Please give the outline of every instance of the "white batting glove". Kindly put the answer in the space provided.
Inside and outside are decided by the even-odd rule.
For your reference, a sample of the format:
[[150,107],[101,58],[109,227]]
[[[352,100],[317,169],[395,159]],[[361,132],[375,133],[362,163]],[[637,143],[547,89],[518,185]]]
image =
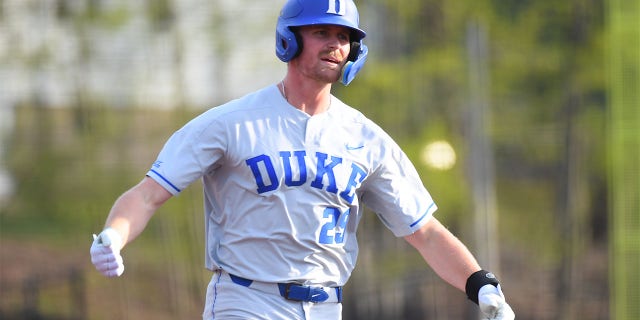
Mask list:
[[94,240],[90,250],[91,260],[96,269],[106,277],[114,277],[122,275],[124,271],[123,259],[120,254],[120,250],[122,246],[122,239],[119,233],[115,230],[111,228],[106,228],[97,237],[94,233]]
[[511,320],[515,319],[515,313],[506,302],[504,295],[499,284],[496,286],[488,284],[481,287],[478,293],[478,303],[483,315],[483,320]]

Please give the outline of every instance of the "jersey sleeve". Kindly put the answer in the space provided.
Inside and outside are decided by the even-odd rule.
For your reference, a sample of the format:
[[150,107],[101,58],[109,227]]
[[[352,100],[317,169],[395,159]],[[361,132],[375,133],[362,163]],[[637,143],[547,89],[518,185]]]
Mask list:
[[225,136],[217,125],[212,109],[195,118],[173,134],[167,141],[147,174],[151,178],[157,182],[174,195],[178,194],[193,182],[199,179],[210,170],[215,167],[222,157],[225,149]]
[[380,154],[380,163],[372,175],[367,179],[365,188],[362,197],[363,203],[377,214],[382,222],[398,237],[406,236],[415,232],[429,220],[437,209],[437,206],[429,193],[424,186],[413,164],[407,156],[394,141],[389,138],[384,144],[385,151]]

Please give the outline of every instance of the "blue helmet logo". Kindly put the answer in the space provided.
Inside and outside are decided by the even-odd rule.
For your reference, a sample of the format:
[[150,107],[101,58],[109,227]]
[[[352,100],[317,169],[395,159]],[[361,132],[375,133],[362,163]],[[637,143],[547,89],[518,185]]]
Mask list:
[[367,47],[362,43],[362,39],[366,36],[366,32],[359,28],[359,15],[357,9],[353,0],[288,0],[283,7],[277,22],[276,31],[276,54],[279,59],[284,62],[288,62],[300,53],[301,45],[291,27],[326,24],[343,26],[352,30],[352,37],[351,41],[357,43],[357,45],[352,45],[349,65],[353,64],[357,68],[345,68],[342,82],[346,85],[353,79],[362,66],[367,56]]

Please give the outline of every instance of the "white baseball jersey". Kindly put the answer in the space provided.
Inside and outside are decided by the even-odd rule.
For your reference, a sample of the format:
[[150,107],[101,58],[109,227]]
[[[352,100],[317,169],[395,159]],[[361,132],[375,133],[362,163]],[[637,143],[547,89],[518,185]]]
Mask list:
[[281,95],[275,84],[241,98],[211,109],[195,118],[171,136],[147,175],[175,195],[199,178],[203,178],[206,240],[206,267],[213,270],[221,268],[234,275],[263,282],[291,282],[328,286],[340,286],[345,284],[355,266],[358,250],[356,231],[364,205],[376,212],[385,225],[398,237],[411,234],[427,222],[437,207],[422,183],[413,165],[396,143],[378,126],[354,109],[332,96],[329,111],[311,116],[290,105]]

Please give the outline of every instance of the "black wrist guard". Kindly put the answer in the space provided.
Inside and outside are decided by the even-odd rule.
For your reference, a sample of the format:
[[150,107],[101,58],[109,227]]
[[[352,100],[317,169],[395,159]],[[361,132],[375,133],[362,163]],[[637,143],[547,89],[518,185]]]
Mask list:
[[467,295],[470,300],[477,304],[478,304],[478,293],[481,287],[488,284],[496,286],[496,288],[499,283],[495,276],[491,273],[485,270],[481,270],[474,273],[467,279],[465,289]]

